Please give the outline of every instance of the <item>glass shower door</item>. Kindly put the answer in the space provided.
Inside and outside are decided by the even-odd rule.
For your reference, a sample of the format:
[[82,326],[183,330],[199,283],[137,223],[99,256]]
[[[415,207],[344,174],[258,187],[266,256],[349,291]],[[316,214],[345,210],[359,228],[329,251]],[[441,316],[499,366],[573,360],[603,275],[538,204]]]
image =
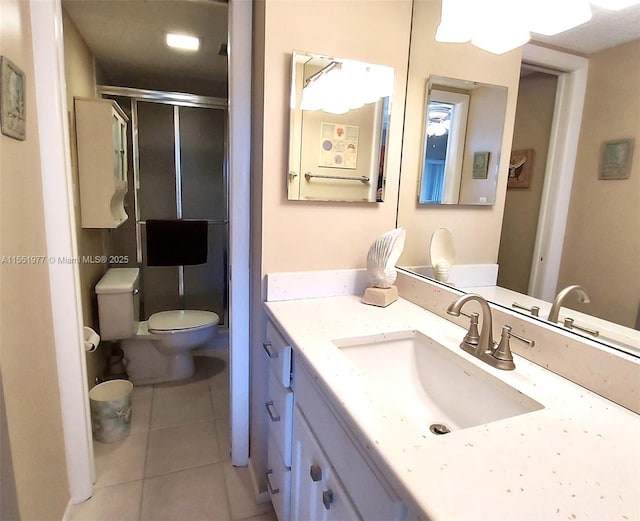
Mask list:
[[[139,218],[141,223],[143,300],[145,318],[156,312],[169,309],[196,309],[214,311],[220,316],[221,323],[226,323],[227,293],[227,195],[225,169],[225,110],[207,108],[175,106],[169,104],[137,101],[138,126],[139,184],[138,190]],[[146,265],[146,236],[144,223],[151,219],[194,219],[208,221],[208,259],[206,264],[180,267],[151,267]]]

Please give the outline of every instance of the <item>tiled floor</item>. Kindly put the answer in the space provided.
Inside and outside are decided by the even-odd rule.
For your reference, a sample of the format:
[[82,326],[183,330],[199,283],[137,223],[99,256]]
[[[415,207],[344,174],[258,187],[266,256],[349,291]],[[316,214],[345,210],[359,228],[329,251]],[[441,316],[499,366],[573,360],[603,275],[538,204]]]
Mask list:
[[72,506],[71,521],[245,521],[277,521],[270,504],[256,504],[248,469],[232,467],[230,463],[228,350],[215,350],[215,357],[196,356],[196,375],[187,381],[134,388],[132,399],[132,422],[130,435],[121,441],[108,444],[94,442],[97,481],[93,497],[84,503]]

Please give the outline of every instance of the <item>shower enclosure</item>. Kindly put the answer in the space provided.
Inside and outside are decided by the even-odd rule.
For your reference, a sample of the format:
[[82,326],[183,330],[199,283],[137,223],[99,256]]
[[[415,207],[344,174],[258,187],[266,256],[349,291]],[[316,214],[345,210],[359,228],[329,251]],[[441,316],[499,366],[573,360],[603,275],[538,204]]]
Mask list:
[[[119,255],[130,266],[139,266],[141,271],[141,286],[142,318],[146,319],[155,312],[172,309],[193,309],[213,311],[219,315],[221,325],[228,325],[228,194],[227,171],[227,100],[217,98],[115,87],[100,86],[99,93],[104,97],[114,98],[130,117],[129,190],[124,204],[130,219],[119,228],[110,232],[109,255],[117,260]],[[146,266],[146,221],[155,219],[206,220],[208,231],[208,252],[206,264],[188,266],[166,267]]]

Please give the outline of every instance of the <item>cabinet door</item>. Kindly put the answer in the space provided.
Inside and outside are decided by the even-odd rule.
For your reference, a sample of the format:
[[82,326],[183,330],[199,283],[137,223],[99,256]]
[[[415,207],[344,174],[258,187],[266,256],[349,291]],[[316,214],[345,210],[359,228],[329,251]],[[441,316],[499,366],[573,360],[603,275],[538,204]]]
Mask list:
[[117,184],[126,184],[127,178],[127,159],[126,152],[127,148],[126,137],[126,123],[114,112],[112,122],[112,126],[114,149],[114,176]]
[[293,477],[292,490],[292,510],[291,519],[310,521],[348,521],[361,519],[353,506],[347,493],[319,444],[317,442],[299,409],[295,408],[294,417],[293,461],[292,468]]

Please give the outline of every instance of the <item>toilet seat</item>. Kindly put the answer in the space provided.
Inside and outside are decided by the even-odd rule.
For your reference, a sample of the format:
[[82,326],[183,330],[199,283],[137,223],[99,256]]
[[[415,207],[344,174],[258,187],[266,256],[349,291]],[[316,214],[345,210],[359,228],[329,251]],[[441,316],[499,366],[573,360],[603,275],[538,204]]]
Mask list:
[[194,331],[217,325],[219,321],[218,315],[212,312],[197,310],[172,310],[170,311],[164,311],[153,314],[148,321],[148,329],[150,333],[159,334],[169,334],[187,330]]

